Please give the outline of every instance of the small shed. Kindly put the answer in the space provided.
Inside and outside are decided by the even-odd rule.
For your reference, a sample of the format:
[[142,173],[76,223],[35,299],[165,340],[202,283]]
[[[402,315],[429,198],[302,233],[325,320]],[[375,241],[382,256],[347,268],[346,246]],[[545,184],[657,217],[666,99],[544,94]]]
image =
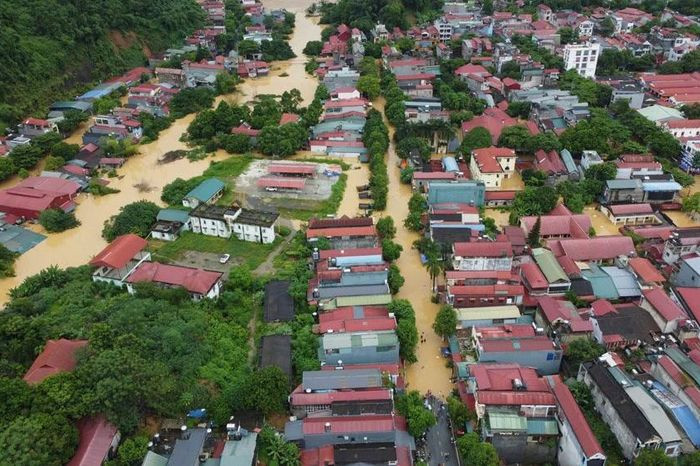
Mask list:
[[265,288],[264,311],[264,318],[266,322],[286,322],[294,319],[295,312],[294,301],[289,292],[290,281],[275,280],[268,283]]
[[288,377],[291,382],[292,377],[291,336],[287,335],[268,335],[261,338],[259,357],[259,368],[261,369],[272,366],[279,367]]

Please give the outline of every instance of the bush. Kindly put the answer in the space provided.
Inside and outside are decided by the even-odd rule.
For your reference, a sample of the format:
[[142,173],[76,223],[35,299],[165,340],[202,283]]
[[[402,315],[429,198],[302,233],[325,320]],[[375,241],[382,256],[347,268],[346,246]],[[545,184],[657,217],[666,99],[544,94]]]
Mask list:
[[53,233],[62,232],[66,230],[71,229],[80,225],[80,222],[75,217],[74,212],[66,212],[60,209],[47,209],[40,213],[38,220],[39,222],[48,232]]
[[399,244],[394,242],[389,239],[383,239],[381,245],[382,243],[382,254],[385,261],[391,262],[399,258],[403,249],[403,247]]
[[65,161],[63,158],[51,155],[47,157],[45,161],[44,169],[50,171],[54,171],[59,169],[65,165]]
[[388,279],[387,279],[391,294],[396,294],[398,292],[405,282],[404,278],[401,274],[399,268],[395,264],[391,264],[389,268],[388,275]]
[[181,178],[177,178],[164,187],[160,198],[165,203],[172,206],[181,204],[182,201],[186,194],[196,187],[201,181],[200,176],[186,180]]
[[322,50],[323,46],[323,42],[319,41],[309,41],[303,49],[303,53],[308,56],[319,56]]
[[382,218],[377,221],[376,226],[378,234],[381,239],[393,239],[396,234],[396,229],[392,216]]
[[118,214],[109,219],[105,224],[101,235],[108,241],[112,241],[117,237],[129,233],[133,233],[145,238],[150,232],[150,228],[155,221],[160,208],[154,203],[147,201],[137,201],[121,208]]
[[53,145],[51,149],[51,152],[53,156],[59,157],[66,161],[70,160],[75,158],[79,151],[80,146],[76,144],[68,144],[64,142],[60,142]]
[[14,267],[14,263],[19,254],[13,252],[8,249],[4,245],[0,244],[0,276],[2,278],[15,276]]

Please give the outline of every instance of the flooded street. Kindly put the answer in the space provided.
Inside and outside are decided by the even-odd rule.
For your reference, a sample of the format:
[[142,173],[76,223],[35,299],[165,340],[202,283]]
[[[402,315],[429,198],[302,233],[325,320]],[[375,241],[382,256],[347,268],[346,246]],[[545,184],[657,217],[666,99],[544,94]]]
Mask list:
[[[396,262],[406,280],[396,297],[410,301],[416,313],[416,323],[419,336],[423,334],[427,341],[418,345],[417,350],[418,361],[406,368],[406,380],[409,388],[425,393],[429,391],[445,398],[452,392],[453,386],[450,380],[452,374],[440,352],[441,347],[445,345],[433,330],[432,325],[440,306],[431,301],[431,281],[428,273],[421,263],[419,253],[412,248],[414,240],[419,239],[419,235],[406,229],[402,224],[408,213],[408,203],[412,193],[410,185],[400,184],[400,172],[397,166],[399,159],[392,139],[390,146],[387,162],[389,181],[389,192],[386,211],[382,215],[389,215],[393,217],[397,230],[395,241],[403,246],[403,252]],[[375,108],[383,112],[384,101],[374,103]],[[390,139],[393,138],[394,128],[389,126]]]
[[[32,249],[18,258],[15,264],[16,277],[0,280],[0,305],[7,302],[7,292],[28,277],[52,265],[64,268],[85,264],[106,245],[101,233],[104,222],[117,213],[122,206],[140,200],[148,200],[160,204],[161,189],[176,178],[189,178],[201,174],[212,161],[227,158],[226,154],[221,151],[211,158],[194,162],[184,159],[161,165],[157,161],[166,152],[179,149],[188,149],[179,139],[196,115],[190,115],[174,122],[171,127],[161,133],[157,141],[139,147],[139,154],[130,158],[122,168],[118,170],[119,177],[110,179],[110,186],[121,191],[101,198],[82,193],[77,200],[76,218],[81,222],[81,226],[59,234],[52,234]],[[298,57],[288,61],[274,63],[271,76],[242,83],[235,94],[218,98],[234,101],[246,101],[258,94],[268,93],[279,94],[286,90],[299,88],[306,104],[312,99],[317,85],[316,79],[305,73],[304,66],[305,58],[302,51],[307,41],[319,39],[321,30],[316,18],[307,18],[303,10],[311,4],[311,0],[263,0],[267,8],[285,8],[296,13],[296,25],[290,44]],[[80,127],[66,142],[78,144],[86,127]],[[135,184],[147,184],[148,192],[137,189]],[[15,184],[17,179],[6,181],[7,186]],[[284,72],[290,76],[281,77]]]

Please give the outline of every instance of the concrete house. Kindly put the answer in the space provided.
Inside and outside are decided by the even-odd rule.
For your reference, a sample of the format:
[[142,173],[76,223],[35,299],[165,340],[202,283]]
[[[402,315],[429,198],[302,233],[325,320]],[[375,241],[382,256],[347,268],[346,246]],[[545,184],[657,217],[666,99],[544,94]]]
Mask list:
[[118,237],[93,258],[88,264],[96,268],[91,279],[96,282],[100,281],[110,283],[119,287],[123,286],[128,278],[140,264],[151,259],[150,252],[145,251],[147,244],[146,240],[134,234],[127,234]]
[[500,188],[501,184],[503,180],[509,178],[514,174],[516,157],[513,149],[506,148],[489,147],[491,148],[476,149],[472,151],[472,157],[470,163],[470,169],[473,179],[483,182],[487,188]]
[[636,348],[641,344],[654,344],[654,335],[661,333],[659,327],[649,312],[636,305],[613,306],[606,300],[600,299],[592,303],[592,310],[593,314],[590,319],[593,326],[593,337],[600,344],[611,350],[626,348]]
[[569,343],[575,339],[588,338],[592,338],[593,326],[591,321],[582,318],[577,309],[571,302],[562,300],[557,300],[549,296],[542,296],[537,299],[538,305],[535,317],[535,322],[539,328],[544,328],[547,335],[564,343]]
[[337,334],[328,333],[321,337],[318,355],[321,363],[331,365],[356,364],[397,363],[399,359],[399,343],[395,331],[381,331],[379,332],[361,332]]
[[163,241],[175,241],[179,236],[182,231],[188,231],[190,228],[190,220],[188,212],[177,209],[162,209],[157,215],[156,222],[151,228],[151,237]]
[[604,364],[599,362],[589,363],[581,364],[577,380],[584,382],[591,390],[596,410],[611,429],[621,447],[625,457],[632,460],[638,456],[642,449],[658,449],[663,441],[641,411],[623,388],[615,379]]
[[688,317],[685,313],[666,293],[663,288],[657,287],[641,291],[643,295],[640,306],[649,312],[659,327],[662,333],[673,333],[678,327],[680,323],[688,319]]
[[700,246],[700,228],[696,227],[691,227],[687,228],[677,228],[665,242],[663,253],[663,261],[671,265],[676,264],[680,257],[696,252]]
[[642,203],[644,200],[644,193],[642,181],[638,179],[616,179],[605,181],[605,189],[601,197],[601,204],[619,204]]
[[186,194],[182,201],[183,207],[195,208],[201,204],[214,204],[222,196],[226,186],[223,182],[215,178],[208,178],[200,183],[199,185]]
[[152,262],[141,262],[125,280],[129,293],[134,294],[136,290],[135,285],[142,282],[153,283],[164,288],[183,288],[189,293],[192,299],[196,301],[206,298],[214,299],[218,297],[221,289],[223,273],[219,272]]
[[58,128],[56,123],[47,120],[34,118],[28,118],[18,125],[18,132],[24,136],[31,138],[52,132],[58,133]]
[[645,203],[639,204],[625,204],[604,206],[600,205],[600,211],[609,218],[612,223],[623,226],[628,225],[660,224],[661,220],[655,214],[650,204]]
[[500,306],[495,306],[477,307],[457,309],[458,321],[457,329],[466,329],[476,326],[490,326],[500,324],[506,324],[527,323],[532,321],[528,316],[521,316],[520,309],[515,305],[502,305]]
[[559,373],[563,351],[560,345],[542,334],[528,337],[515,337],[509,336],[505,338],[475,338],[475,348],[479,362],[515,363],[525,367],[535,368],[539,374],[548,375]]
[[481,241],[479,242],[453,243],[453,269],[458,270],[511,270],[513,257],[513,252],[511,243],[507,241],[499,241],[495,242],[487,241]]
[[679,287],[700,288],[700,257],[688,257],[686,258],[681,258],[679,262],[679,268],[677,272],[675,272],[671,278],[672,285]]
[[566,273],[550,250],[542,248],[536,248],[532,250],[532,255],[537,265],[542,272],[548,284],[548,294],[564,293],[570,289],[571,283]]
[[190,222],[192,231],[206,235],[227,238],[234,236],[240,240],[268,244],[274,242],[276,237],[275,228],[279,214],[271,212],[255,211],[234,206],[227,207],[205,204],[201,204],[189,213]]

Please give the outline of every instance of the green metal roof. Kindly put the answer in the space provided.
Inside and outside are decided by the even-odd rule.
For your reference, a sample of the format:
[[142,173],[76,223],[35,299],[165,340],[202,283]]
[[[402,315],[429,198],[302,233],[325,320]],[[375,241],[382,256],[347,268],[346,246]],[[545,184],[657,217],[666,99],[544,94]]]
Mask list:
[[505,305],[501,306],[494,306],[470,308],[465,308],[457,309],[458,319],[460,321],[466,321],[492,319],[516,318],[520,317],[520,311],[518,307],[514,305]]
[[157,215],[157,220],[162,221],[180,222],[185,223],[189,220],[189,214],[186,210],[172,209],[161,209]]
[[640,114],[652,122],[656,122],[660,120],[667,119],[682,119],[683,115],[676,109],[659,105],[653,105],[648,107],[637,110]]
[[459,378],[461,379],[465,379],[469,378],[469,376],[468,365],[466,361],[461,361],[456,363],[457,365],[457,373]]
[[593,290],[594,295],[598,298],[613,299],[618,299],[619,297],[617,290],[612,279],[595,264],[590,264],[590,270],[582,270],[582,276],[590,282]]
[[527,431],[528,435],[550,435],[554,436],[559,434],[559,432],[556,420],[552,419],[528,418],[527,421]]
[[668,356],[685,372],[694,380],[696,384],[700,384],[700,367],[696,364],[689,358],[683,353],[675,347],[668,347],[664,349]]
[[391,331],[363,332],[353,333],[329,333],[324,335],[322,339],[322,345],[323,349],[355,348],[362,347],[394,346],[398,344],[398,339],[395,332]]
[[521,416],[516,413],[504,412],[493,412],[489,411],[488,416],[488,425],[490,430],[495,431],[528,431],[528,420],[525,416]]
[[142,463],[142,466],[167,466],[168,459],[151,451],[148,451]]
[[556,259],[554,255],[550,250],[542,248],[536,248],[532,250],[532,254],[538,266],[539,266],[549,283],[553,283],[561,281],[568,282],[568,277]]
[[207,202],[225,187],[225,184],[217,178],[209,178],[203,181],[186,195],[187,198],[194,198],[202,202]]
[[391,303],[391,294],[384,294],[382,295],[352,296],[344,297],[339,297],[335,299],[335,307],[359,306],[384,305]]

